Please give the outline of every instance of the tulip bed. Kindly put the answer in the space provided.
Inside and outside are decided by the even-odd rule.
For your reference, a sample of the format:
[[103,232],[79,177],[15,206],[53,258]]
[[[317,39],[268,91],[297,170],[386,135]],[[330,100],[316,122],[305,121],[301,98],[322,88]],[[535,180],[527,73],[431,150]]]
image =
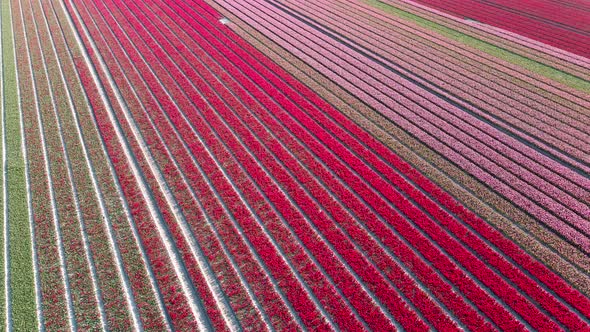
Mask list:
[[[16,262],[32,264],[9,275],[28,279],[8,296],[14,297],[26,291],[36,295],[17,310],[5,305],[9,324],[21,324],[26,314],[37,317],[36,326],[48,330],[315,330],[545,330],[583,330],[590,327],[590,299],[583,285],[588,273],[571,257],[590,252],[590,234],[587,173],[589,143],[583,108],[588,102],[587,96],[535,74],[389,15],[359,1],[331,1],[199,0],[11,0],[17,70],[24,145],[20,158],[26,164],[21,194],[27,194],[30,231],[21,230],[22,245],[33,256]],[[392,145],[393,125],[437,156],[526,213],[530,221],[559,240],[551,244],[568,253],[562,255],[523,229],[530,248],[513,239],[507,229],[522,227],[508,219],[501,228],[453,194],[403,150]],[[552,254],[550,264],[536,256],[538,247]],[[519,10],[545,16],[549,12],[520,5]],[[293,69],[296,60],[305,64],[305,76]],[[582,29],[584,22],[571,20],[568,24]],[[493,211],[507,220],[510,211]],[[11,251],[2,256],[4,262],[14,259]],[[481,201],[482,209],[496,209]]]

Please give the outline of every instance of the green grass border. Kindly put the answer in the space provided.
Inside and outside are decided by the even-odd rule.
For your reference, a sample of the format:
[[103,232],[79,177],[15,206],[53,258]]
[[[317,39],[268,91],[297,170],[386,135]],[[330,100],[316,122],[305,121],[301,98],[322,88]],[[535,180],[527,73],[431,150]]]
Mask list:
[[378,0],[362,0],[366,4],[402,19],[414,22],[420,26],[436,32],[448,38],[459,42],[516,65],[583,92],[590,93],[590,82],[571,74],[515,53],[509,50],[471,36],[409,12],[391,5],[382,2]]
[[38,328],[35,296],[35,290],[30,231],[27,190],[24,157],[22,151],[22,142],[20,122],[20,115],[21,111],[17,83],[16,63],[14,51],[11,7],[10,0],[4,0],[1,7],[2,37],[2,56],[3,102],[5,117],[6,152],[7,162],[7,193],[8,205],[10,272],[11,305],[12,309],[12,328],[17,331],[34,331]]

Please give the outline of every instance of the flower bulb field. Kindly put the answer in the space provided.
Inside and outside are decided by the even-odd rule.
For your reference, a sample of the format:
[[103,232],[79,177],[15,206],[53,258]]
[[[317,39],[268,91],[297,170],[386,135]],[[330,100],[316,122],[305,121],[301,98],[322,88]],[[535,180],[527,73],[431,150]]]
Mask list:
[[1,144],[0,331],[507,331],[590,331],[590,1],[579,0],[2,0],[0,7]]

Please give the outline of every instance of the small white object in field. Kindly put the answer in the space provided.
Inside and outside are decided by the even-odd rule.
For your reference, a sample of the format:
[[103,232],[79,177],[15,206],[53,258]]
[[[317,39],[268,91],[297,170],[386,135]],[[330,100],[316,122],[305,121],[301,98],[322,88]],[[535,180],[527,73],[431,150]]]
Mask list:
[[228,18],[224,17],[223,17],[219,20],[221,24],[228,25],[226,24],[230,23],[230,20]]

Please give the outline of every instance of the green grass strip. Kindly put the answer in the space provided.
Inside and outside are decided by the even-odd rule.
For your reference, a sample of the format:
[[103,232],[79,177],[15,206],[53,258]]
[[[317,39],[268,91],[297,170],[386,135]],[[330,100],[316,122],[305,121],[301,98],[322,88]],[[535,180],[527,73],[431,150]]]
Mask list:
[[37,322],[32,254],[30,232],[29,215],[27,199],[25,167],[22,146],[19,97],[17,89],[16,62],[15,63],[10,0],[2,1],[1,13],[2,31],[2,58],[3,100],[4,112],[7,166],[6,174],[8,213],[10,272],[10,282],[12,314],[12,325],[15,331],[32,331],[37,329]]
[[520,66],[538,74],[584,92],[590,93],[590,82],[568,73],[518,54],[506,49],[468,35],[422,17],[385,3],[378,0],[363,0],[366,4],[390,14],[415,23],[422,27],[432,30],[448,38],[459,42],[516,65]]
[[[6,325],[6,307],[5,268],[5,263],[4,238],[5,234],[4,229],[4,219],[3,215],[4,197],[4,190],[3,186],[4,180],[4,173],[1,166],[0,167],[0,230],[1,228],[0,235],[0,331],[5,331]],[[5,95],[4,64],[5,60],[4,56],[2,40],[4,36],[4,2],[0,7],[0,88],[0,129],[2,125]],[[2,143],[2,139],[3,131],[0,131],[0,164],[2,165],[2,157],[4,147]]]

